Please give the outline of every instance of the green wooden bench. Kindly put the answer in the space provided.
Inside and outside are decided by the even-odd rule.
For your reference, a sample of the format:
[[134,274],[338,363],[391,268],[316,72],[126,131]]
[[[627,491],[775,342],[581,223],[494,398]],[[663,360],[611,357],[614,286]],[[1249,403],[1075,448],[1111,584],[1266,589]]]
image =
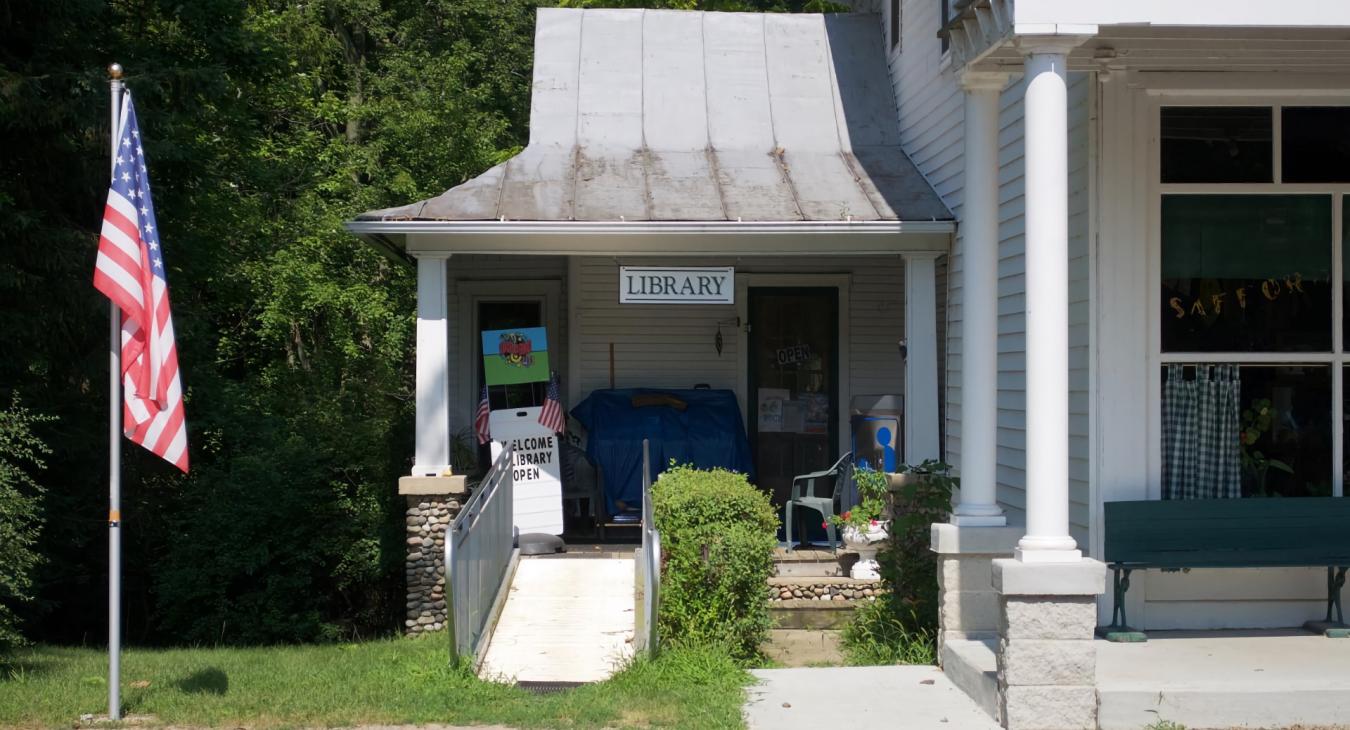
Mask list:
[[1114,572],[1114,609],[1110,626],[1100,628],[1097,633],[1112,641],[1145,641],[1145,635],[1128,627],[1124,602],[1132,571],[1141,569],[1232,568],[1327,566],[1327,601],[1326,620],[1306,624],[1308,629],[1336,637],[1350,637],[1350,628],[1345,627],[1340,596],[1350,561],[1350,498],[1310,498],[1224,499],[1106,502],[1104,506],[1104,560]]

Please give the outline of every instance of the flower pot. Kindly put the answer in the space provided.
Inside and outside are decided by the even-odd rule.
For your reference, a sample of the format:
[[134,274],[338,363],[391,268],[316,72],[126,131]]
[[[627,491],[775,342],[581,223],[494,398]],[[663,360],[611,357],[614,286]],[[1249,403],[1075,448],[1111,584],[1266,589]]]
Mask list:
[[888,522],[876,522],[864,531],[849,525],[842,530],[842,536],[846,549],[858,553],[859,558],[850,571],[850,576],[855,579],[879,580],[879,565],[876,559],[877,552],[888,538]]

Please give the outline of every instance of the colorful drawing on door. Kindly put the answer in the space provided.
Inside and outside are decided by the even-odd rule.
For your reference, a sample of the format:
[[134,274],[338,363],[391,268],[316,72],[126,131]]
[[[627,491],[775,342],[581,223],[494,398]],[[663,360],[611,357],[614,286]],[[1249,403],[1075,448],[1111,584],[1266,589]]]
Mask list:
[[505,385],[548,381],[550,376],[546,329],[541,327],[500,330],[487,330],[482,332],[482,341],[485,381],[488,386]]

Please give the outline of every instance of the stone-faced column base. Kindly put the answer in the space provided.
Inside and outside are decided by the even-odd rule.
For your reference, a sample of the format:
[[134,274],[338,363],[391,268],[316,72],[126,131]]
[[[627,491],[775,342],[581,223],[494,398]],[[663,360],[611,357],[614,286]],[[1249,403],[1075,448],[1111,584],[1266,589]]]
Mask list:
[[939,593],[939,658],[942,654],[941,647],[947,640],[988,639],[996,638],[999,613],[999,598],[992,585],[992,564],[994,559],[1011,556],[1018,540],[1025,531],[1022,527],[983,527],[961,526],[945,523],[934,523],[931,529],[931,550],[937,554]]
[[445,629],[446,623],[445,581],[444,553],[446,529],[458,514],[468,494],[463,476],[450,477],[402,477],[399,483],[399,492],[406,497],[406,554],[405,571],[407,586],[405,633],[412,635]]
[[997,662],[1000,718],[1008,730],[1089,730],[1097,727],[1097,699],[1095,685],[1095,654],[1096,596],[1105,591],[1105,565],[1089,558],[1069,563],[1026,563],[1013,559],[993,560],[993,585],[998,594],[999,609]]

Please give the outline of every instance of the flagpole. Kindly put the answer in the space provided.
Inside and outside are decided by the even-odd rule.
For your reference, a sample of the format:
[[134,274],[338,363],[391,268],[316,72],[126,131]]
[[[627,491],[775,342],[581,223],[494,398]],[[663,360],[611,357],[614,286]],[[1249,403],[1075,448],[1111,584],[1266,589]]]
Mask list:
[[[108,632],[109,669],[108,690],[108,718],[114,721],[120,720],[121,583],[120,497],[121,397],[120,365],[121,321],[119,307],[114,303],[110,303],[109,444],[109,500],[108,537],[109,559]],[[110,167],[115,170],[117,157],[123,70],[119,63],[109,65],[111,107],[110,148]]]

